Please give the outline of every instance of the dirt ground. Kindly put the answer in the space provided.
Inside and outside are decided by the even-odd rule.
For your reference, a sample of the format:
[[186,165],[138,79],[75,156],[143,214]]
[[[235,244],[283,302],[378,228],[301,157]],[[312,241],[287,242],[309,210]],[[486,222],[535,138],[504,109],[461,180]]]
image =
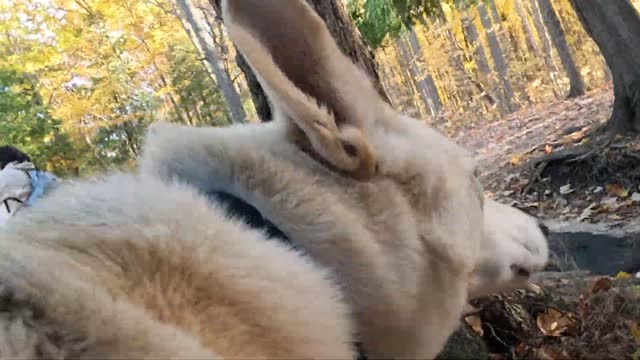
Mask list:
[[449,132],[450,136],[473,153],[481,166],[482,179],[488,196],[513,205],[542,218],[557,221],[570,220],[591,223],[606,223],[611,226],[621,226],[640,219],[640,140],[621,137],[610,138],[603,134],[593,132],[602,126],[611,113],[613,101],[612,89],[605,88],[578,98],[540,105],[513,114],[501,120],[479,126],[457,129]]
[[[595,225],[606,224],[608,228],[623,227],[640,220],[640,143],[637,139],[620,137],[611,138],[598,131],[610,115],[613,102],[612,89],[607,88],[589,93],[583,97],[535,106],[493,122],[446,130],[448,135],[473,153],[481,166],[481,174],[487,195],[520,208],[547,221],[563,222],[568,221]],[[631,274],[621,273],[617,277],[597,276],[579,272],[565,273],[543,273],[531,289],[507,294],[499,294],[472,302],[473,308],[463,322],[462,332],[449,345],[442,358],[537,359],[640,359],[640,281]]]

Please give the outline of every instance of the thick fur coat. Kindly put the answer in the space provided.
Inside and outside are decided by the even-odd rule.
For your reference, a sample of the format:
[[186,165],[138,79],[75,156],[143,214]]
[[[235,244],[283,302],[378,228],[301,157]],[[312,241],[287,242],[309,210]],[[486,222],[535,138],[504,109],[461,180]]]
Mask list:
[[165,358],[199,359],[208,358],[349,358],[352,354],[350,313],[329,272],[316,265],[308,258],[225,216],[223,212],[184,186],[165,184],[146,176],[114,175],[100,181],[63,186],[20,217],[15,217],[2,238],[0,249],[0,353],[3,358]]
[[[543,267],[547,259],[547,242],[535,219],[515,209],[484,198],[473,161],[465,151],[420,121],[399,115],[381,100],[364,73],[341,53],[323,23],[304,0],[224,0],[222,12],[231,37],[251,65],[273,103],[275,118],[273,123],[202,129],[159,122],[148,131],[138,175],[113,175],[97,181],[65,185],[14,221],[0,237],[0,297],[0,354],[4,357],[60,354],[67,358],[146,358],[352,358],[352,341],[359,340],[370,358],[434,358],[455,329],[468,297],[525,285],[529,275]],[[291,239],[300,253],[229,217],[201,194],[224,190],[253,205]]]

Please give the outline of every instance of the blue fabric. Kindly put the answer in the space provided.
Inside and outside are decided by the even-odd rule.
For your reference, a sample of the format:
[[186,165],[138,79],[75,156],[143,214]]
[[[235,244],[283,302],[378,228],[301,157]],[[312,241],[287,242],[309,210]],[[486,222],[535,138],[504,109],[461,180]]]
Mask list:
[[58,180],[53,174],[46,172],[38,170],[31,170],[27,172],[31,178],[32,191],[26,203],[27,205],[31,205],[43,196]]

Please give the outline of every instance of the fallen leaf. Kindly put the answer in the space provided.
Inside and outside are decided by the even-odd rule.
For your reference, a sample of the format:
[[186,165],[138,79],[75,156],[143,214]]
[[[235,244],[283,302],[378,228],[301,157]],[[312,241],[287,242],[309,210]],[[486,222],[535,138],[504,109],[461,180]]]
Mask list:
[[549,307],[544,313],[540,313],[537,315],[536,322],[537,326],[544,335],[556,337],[563,335],[574,323],[571,314],[567,313],[563,313],[557,309]]
[[626,324],[630,331],[637,345],[640,346],[640,325],[638,322],[632,321],[626,321]]
[[592,203],[586,208],[585,208],[577,219],[578,222],[581,222],[589,218],[593,215],[593,211],[596,207],[597,205],[596,203]]
[[622,272],[621,270],[615,277],[616,280],[627,279],[633,278],[632,277],[632,275],[626,272]]
[[640,203],[640,193],[636,192],[634,192],[631,196],[631,198],[630,198],[633,202]]
[[594,188],[593,193],[599,193],[603,191],[604,189],[600,186],[596,186],[598,187]]
[[604,198],[601,202],[601,205],[598,210],[600,210],[597,212],[614,212],[618,210],[621,206],[622,205],[618,203],[618,198],[614,197],[606,197],[608,198]]
[[465,321],[472,329],[475,333],[482,337],[483,336],[482,321],[479,315],[472,315],[465,317]]
[[629,196],[629,191],[621,185],[617,184],[606,184],[605,188],[607,192],[610,196],[615,196],[624,198]]
[[489,360],[505,360],[505,357],[500,354],[494,353],[489,353]]
[[511,157],[510,161],[512,165],[519,165],[524,161],[525,155],[526,154],[516,154]]
[[527,349],[527,346],[522,342],[515,347],[515,350],[516,354],[521,355],[525,353]]
[[572,190],[571,184],[568,184],[561,186],[559,190],[561,195],[565,195],[573,192],[574,190],[573,188]]
[[545,147],[545,151],[548,155],[549,154],[553,152],[553,148],[549,145],[546,145]]
[[585,132],[588,128],[586,126],[585,128],[569,134],[563,137],[564,140],[567,141],[577,141],[581,139],[585,136]]
[[531,283],[530,282],[527,286],[529,290],[535,293],[536,294],[540,295],[542,292],[542,291],[541,287],[535,284]]
[[596,294],[603,291],[607,291],[614,287],[613,286],[613,281],[611,278],[607,277],[602,277],[596,281],[593,285],[589,291],[590,294]]

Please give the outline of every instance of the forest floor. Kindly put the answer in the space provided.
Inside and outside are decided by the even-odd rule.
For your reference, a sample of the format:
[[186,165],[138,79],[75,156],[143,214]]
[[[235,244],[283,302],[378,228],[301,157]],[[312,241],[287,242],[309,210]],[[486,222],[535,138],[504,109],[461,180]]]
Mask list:
[[626,137],[607,138],[596,131],[605,123],[611,113],[613,101],[612,89],[604,88],[578,98],[538,105],[510,115],[500,120],[453,130],[448,133],[457,142],[473,152],[480,165],[482,179],[487,195],[520,208],[543,219],[558,222],[570,220],[578,222],[604,224],[610,227],[636,226],[640,215],[640,142]]
[[[518,112],[496,121],[473,124],[445,131],[449,136],[472,152],[480,163],[482,179],[488,196],[517,207],[549,222],[562,223],[570,222],[595,226],[604,224],[608,232],[616,230],[640,235],[640,140],[621,137],[611,138],[599,130],[611,113],[613,101],[612,88],[597,90],[579,98],[538,105]],[[530,289],[476,299],[464,320],[465,326],[452,338],[440,358],[525,359],[640,359],[640,281],[631,274],[621,273],[616,276],[603,276],[581,271],[542,273]]]

